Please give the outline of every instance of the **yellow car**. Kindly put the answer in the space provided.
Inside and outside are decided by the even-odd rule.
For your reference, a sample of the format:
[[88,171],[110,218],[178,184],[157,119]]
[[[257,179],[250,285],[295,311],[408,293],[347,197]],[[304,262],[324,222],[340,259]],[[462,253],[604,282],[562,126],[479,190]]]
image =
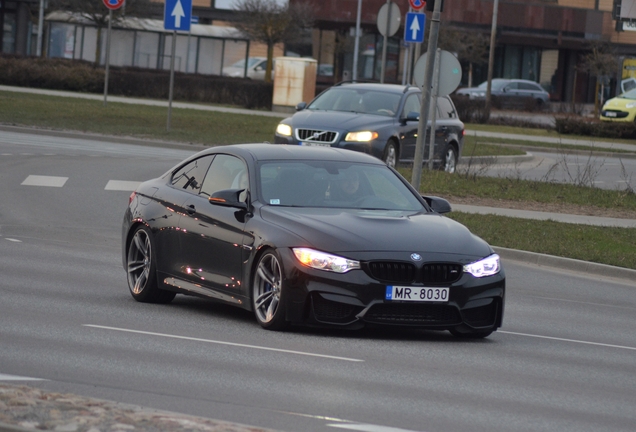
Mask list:
[[636,117],[636,89],[632,89],[614,98],[608,100],[603,106],[600,116],[600,120],[605,121],[628,122],[634,122]]

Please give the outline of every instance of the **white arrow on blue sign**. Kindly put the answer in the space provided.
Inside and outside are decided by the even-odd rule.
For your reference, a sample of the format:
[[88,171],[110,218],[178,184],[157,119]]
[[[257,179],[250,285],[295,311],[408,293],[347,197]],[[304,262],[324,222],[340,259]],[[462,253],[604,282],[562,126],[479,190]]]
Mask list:
[[407,42],[422,43],[424,39],[425,21],[426,15],[422,13],[412,12],[408,12],[406,15],[404,41]]
[[164,17],[164,30],[186,31],[190,30],[192,11],[192,0],[165,0]]

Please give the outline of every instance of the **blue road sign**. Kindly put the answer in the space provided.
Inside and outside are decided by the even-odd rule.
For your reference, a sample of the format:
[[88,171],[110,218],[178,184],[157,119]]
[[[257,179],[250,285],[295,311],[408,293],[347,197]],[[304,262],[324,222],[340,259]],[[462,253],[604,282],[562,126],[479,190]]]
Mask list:
[[192,0],[165,0],[164,17],[164,29],[168,30],[185,31],[189,31],[190,29],[192,12]]
[[405,28],[404,41],[407,42],[422,43],[424,39],[425,21],[426,15],[422,13],[410,12],[406,14]]

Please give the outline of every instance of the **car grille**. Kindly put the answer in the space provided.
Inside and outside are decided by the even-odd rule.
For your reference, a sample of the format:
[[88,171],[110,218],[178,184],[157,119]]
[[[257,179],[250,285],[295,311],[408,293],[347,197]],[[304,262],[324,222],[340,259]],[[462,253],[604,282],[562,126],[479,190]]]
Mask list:
[[624,118],[628,116],[629,112],[614,110],[604,110],[606,111],[602,111],[602,115],[609,118]]
[[397,303],[393,304],[385,303],[378,303],[370,308],[364,316],[364,321],[372,323],[383,324],[408,325],[448,325],[459,324],[461,321],[458,311],[455,307],[446,305],[437,305],[415,304]]
[[338,133],[333,131],[328,131],[309,129],[296,129],[297,139],[301,141],[317,142],[322,143],[335,143],[338,137]]
[[448,263],[428,263],[419,268],[410,263],[402,262],[370,262],[366,267],[366,271],[371,277],[385,283],[420,283],[430,285],[451,284],[457,281],[462,275],[462,266],[458,264]]

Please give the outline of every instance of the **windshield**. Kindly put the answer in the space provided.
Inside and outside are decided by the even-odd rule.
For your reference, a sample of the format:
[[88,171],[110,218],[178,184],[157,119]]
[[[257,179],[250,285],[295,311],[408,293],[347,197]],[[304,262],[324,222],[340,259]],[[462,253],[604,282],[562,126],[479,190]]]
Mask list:
[[[492,82],[491,89],[498,90],[505,86],[509,81],[507,80],[497,79],[493,79]],[[486,81],[480,84],[477,88],[486,90],[487,88],[488,82]]]
[[632,99],[636,100],[636,88],[624,93],[619,96],[621,98],[628,99]]
[[401,98],[401,94],[390,93],[381,91],[348,88],[345,86],[331,88],[317,97],[306,109],[311,110],[338,111],[380,115],[385,116],[394,116],[397,112]]
[[274,206],[333,208],[374,209],[408,211],[423,211],[423,206],[419,200],[394,172],[384,165],[351,164],[341,162],[313,161],[274,161],[261,164],[259,172],[261,189],[260,194],[263,203]]

